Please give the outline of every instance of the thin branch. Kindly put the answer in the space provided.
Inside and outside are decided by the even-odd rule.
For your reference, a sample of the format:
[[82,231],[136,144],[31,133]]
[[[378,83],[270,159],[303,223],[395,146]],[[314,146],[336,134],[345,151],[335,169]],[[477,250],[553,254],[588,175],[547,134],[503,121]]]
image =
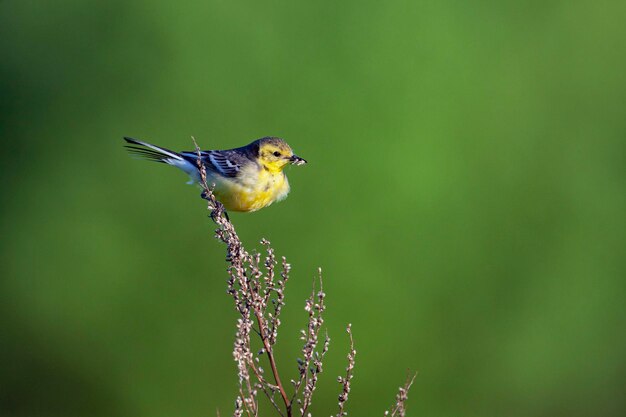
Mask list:
[[350,339],[350,350],[347,356],[348,360],[348,365],[346,369],[346,373],[345,377],[339,376],[338,381],[342,386],[342,391],[338,398],[338,402],[339,410],[335,417],[342,417],[348,414],[344,410],[346,401],[347,402],[351,386],[351,380],[353,377],[353,370],[355,365],[355,361],[356,351],[354,347],[354,343],[351,330],[351,324],[349,324],[346,329]]
[[414,373],[412,377],[408,371],[407,374],[407,378],[404,385],[400,387],[396,396],[396,402],[392,408],[391,414],[389,411],[385,411],[384,416],[387,417],[405,417],[406,409],[405,403],[408,398],[408,393],[418,373]]
[[303,358],[298,360],[300,365],[298,367],[300,375],[298,381],[291,381],[294,386],[294,391],[291,403],[295,400],[303,387],[302,399],[297,401],[301,404],[300,411],[301,416],[305,416],[308,409],[312,403],[312,399],[318,380],[318,376],[322,371],[323,359],[329,347],[330,339],[326,333],[321,352],[318,350],[319,338],[319,333],[324,322],[323,314],[325,310],[325,294],[323,290],[322,270],[318,268],[319,289],[316,293],[315,279],[314,279],[310,297],[306,301],[305,310],[308,314],[307,331],[301,330],[301,338],[304,342],[302,349]]
[[270,402],[281,416],[285,416],[282,411],[274,399],[274,392],[279,389],[277,386],[273,385],[266,381],[262,374],[262,370],[255,365],[253,360],[250,364],[250,366],[259,381],[259,385],[262,390]]
[[272,347],[267,336],[267,332],[263,330],[266,329],[263,323],[261,315],[257,311],[256,316],[261,332],[261,336],[274,378],[286,408],[288,416],[291,416],[291,404],[283,387],[276,364],[273,353]]

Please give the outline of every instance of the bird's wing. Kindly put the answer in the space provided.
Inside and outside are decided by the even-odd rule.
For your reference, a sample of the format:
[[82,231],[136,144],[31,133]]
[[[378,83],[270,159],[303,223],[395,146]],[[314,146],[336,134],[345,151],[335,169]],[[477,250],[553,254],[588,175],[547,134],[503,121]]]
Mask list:
[[[226,177],[236,177],[241,169],[244,162],[245,156],[239,154],[233,150],[211,150],[207,151],[201,151],[201,157],[204,164],[210,169]],[[196,163],[198,155],[194,152],[183,152],[182,154],[186,159]]]

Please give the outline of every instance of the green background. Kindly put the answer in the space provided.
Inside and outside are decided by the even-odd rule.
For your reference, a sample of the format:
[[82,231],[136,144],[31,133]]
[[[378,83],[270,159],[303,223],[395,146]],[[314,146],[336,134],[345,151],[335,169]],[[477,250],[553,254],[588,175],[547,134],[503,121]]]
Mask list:
[[626,175],[626,4],[622,1],[307,1],[120,1],[0,1],[1,256],[0,261],[0,414],[4,416],[208,416],[232,414],[237,379],[231,353],[236,315],[226,291],[224,249],[216,240],[197,188],[185,185],[186,176],[168,167],[134,160],[123,150],[122,136],[129,135],[177,150],[190,150],[192,134],[205,149],[235,148],[265,135],[283,136],[310,164],[287,170],[293,190],[287,200],[257,213],[230,215],[250,250],[265,236],[293,265],[278,347],[278,364],[285,380],[295,377],[299,329],[305,325],[304,301],[318,265],[324,269],[331,347],[312,410],[318,416],[334,414],[348,346],[344,326],[351,322],[358,354],[348,411],[351,416],[378,416],[391,404],[408,368],[420,371],[408,403],[410,416],[617,416],[626,413],[625,251]]

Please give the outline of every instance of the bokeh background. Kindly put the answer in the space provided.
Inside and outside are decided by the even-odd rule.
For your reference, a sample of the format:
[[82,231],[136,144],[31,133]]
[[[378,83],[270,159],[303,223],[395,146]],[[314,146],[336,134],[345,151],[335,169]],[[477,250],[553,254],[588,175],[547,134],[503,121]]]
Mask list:
[[204,203],[182,174],[165,166],[132,160],[121,147],[124,134],[175,149],[190,150],[192,134],[205,149],[232,148],[266,135],[284,136],[310,164],[288,170],[293,192],[286,201],[254,214],[231,214],[241,236],[251,249],[265,236],[294,264],[277,354],[284,380],[295,376],[299,329],[305,325],[304,301],[318,266],[324,268],[331,349],[312,410],[315,416],[334,413],[348,345],[344,325],[352,323],[358,355],[348,411],[353,416],[383,415],[408,369],[420,371],[408,401],[410,416],[617,416],[626,413],[625,251],[626,209],[626,3],[618,1],[311,1],[78,1],[45,2],[5,0],[0,2],[1,253],[0,258],[0,416],[211,416],[232,414],[237,379],[231,353],[236,315],[225,289],[224,248],[213,238]]

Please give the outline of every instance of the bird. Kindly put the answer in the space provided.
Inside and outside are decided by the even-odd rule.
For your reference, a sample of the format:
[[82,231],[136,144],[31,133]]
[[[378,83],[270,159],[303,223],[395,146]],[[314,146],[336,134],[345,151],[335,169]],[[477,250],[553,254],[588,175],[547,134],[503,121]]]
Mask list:
[[308,162],[295,154],[285,140],[277,137],[262,137],[242,147],[224,150],[212,150],[200,151],[200,155],[195,151],[174,152],[168,149],[125,136],[126,147],[130,153],[141,158],[174,166],[190,176],[188,184],[199,183],[201,179],[198,157],[205,168],[208,185],[214,184],[213,192],[218,201],[229,211],[246,212],[253,212],[285,199],[290,191],[290,185],[283,170],[288,165],[303,165]]

